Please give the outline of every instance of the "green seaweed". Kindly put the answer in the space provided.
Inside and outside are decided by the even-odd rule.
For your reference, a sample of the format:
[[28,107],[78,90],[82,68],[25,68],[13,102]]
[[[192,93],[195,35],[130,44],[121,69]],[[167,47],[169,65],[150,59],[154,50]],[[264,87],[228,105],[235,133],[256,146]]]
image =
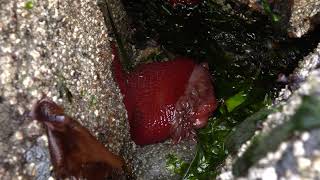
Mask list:
[[240,92],[225,101],[226,108],[228,112],[232,112],[235,108],[242,104],[246,99],[247,98],[247,94],[245,92],[241,91]]
[[92,107],[96,105],[97,103],[97,97],[95,95],[91,95],[90,98],[89,107]]
[[224,145],[224,139],[231,130],[224,125],[220,124],[216,119],[217,123],[215,120],[211,119],[209,124],[206,128],[202,129],[197,133],[198,137],[197,152],[195,158],[190,165],[188,169],[184,174],[183,179],[206,179],[210,177],[212,178],[216,176],[216,170],[220,163],[224,160],[228,153],[227,152]]
[[175,155],[174,154],[170,154],[165,158],[167,159],[166,164],[166,168],[171,171],[182,176],[183,176],[184,173],[189,166],[190,165]]
[[267,0],[261,0],[261,3],[265,12],[271,17],[272,21],[276,23],[277,22],[279,22],[281,18],[280,17],[280,16],[273,12],[271,9],[270,5]]
[[25,9],[29,10],[33,9],[34,5],[34,1],[33,0],[29,0],[25,2],[25,6],[24,4]]
[[[258,127],[257,123],[263,120],[270,113],[274,111],[274,109],[264,108],[267,101],[259,102],[254,104],[246,103],[243,100],[241,108],[233,108],[232,111],[227,111],[223,113],[218,112],[215,117],[209,119],[208,125],[205,128],[198,130],[197,137],[198,138],[197,151],[193,161],[189,164],[180,160],[178,164],[184,164],[183,168],[176,167],[173,160],[167,159],[167,167],[171,167],[171,171],[181,175],[181,171],[185,170],[182,179],[214,179],[217,174],[216,170],[230,152],[235,152],[236,148],[240,147],[241,143],[244,142],[250,138]],[[242,131],[246,131],[246,134],[241,134],[241,131],[233,131],[232,128],[240,120],[237,118],[242,118],[245,117],[249,117],[244,122],[251,126],[243,127],[247,130],[242,129]],[[185,167],[186,163],[189,165],[187,169]],[[249,115],[257,111],[258,112],[250,116]],[[240,112],[243,116],[238,116]],[[240,94],[236,94],[235,98]],[[249,109],[251,111],[244,111]],[[262,109],[259,112],[258,109]],[[239,126],[242,127],[241,123]]]

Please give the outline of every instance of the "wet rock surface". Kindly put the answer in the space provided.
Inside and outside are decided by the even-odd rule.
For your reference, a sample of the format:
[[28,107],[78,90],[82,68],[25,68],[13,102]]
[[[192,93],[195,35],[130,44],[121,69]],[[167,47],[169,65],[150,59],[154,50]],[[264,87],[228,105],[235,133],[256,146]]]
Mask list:
[[309,32],[314,30],[316,25],[320,25],[320,2],[316,0],[308,0],[310,1],[304,0],[301,1],[295,0],[292,5],[290,18],[289,25],[288,33],[293,37],[300,37]]
[[137,175],[137,179],[142,179],[140,180],[149,179],[164,179],[162,180],[169,179],[180,179],[181,177],[173,173],[166,168],[166,163],[168,155],[177,155],[181,159],[187,162],[191,162],[192,159],[195,154],[196,142],[189,140],[185,140],[176,145],[169,141],[159,144],[149,145],[142,148],[137,148],[133,162],[135,168],[134,170]]
[[0,33],[0,89],[1,103],[0,113],[1,131],[0,138],[1,142],[0,179],[14,179],[31,177],[37,179],[47,179],[52,175],[46,137],[41,125],[26,116],[34,103],[44,94],[64,107],[69,115],[79,121],[85,126],[102,142],[112,151],[117,154],[129,154],[123,146],[130,145],[130,137],[128,131],[128,125],[126,121],[126,116],[119,90],[113,80],[110,68],[112,57],[110,52],[107,32],[102,15],[95,1],[32,1],[16,0],[1,2]]
[[[244,177],[242,176],[234,176],[234,169],[240,167],[235,167],[234,165],[248,150],[253,142],[258,140],[254,138],[262,134],[271,135],[277,131],[273,131],[279,127],[284,128],[291,125],[290,122],[296,123],[294,121],[298,113],[301,113],[301,109],[306,102],[305,97],[309,97],[319,103],[319,92],[320,72],[318,68],[320,63],[320,44],[318,47],[301,61],[299,67],[291,74],[292,82],[284,89],[280,93],[273,106],[277,106],[281,107],[279,111],[270,114],[264,122],[263,122],[261,130],[257,130],[253,138],[242,145],[236,156],[231,156],[225,161],[226,165],[220,169],[221,173],[218,177],[218,179],[228,179],[232,178],[243,179],[278,179],[282,178],[286,179],[297,178],[316,179],[320,177],[319,170],[319,134],[317,123],[308,130],[302,130],[297,129],[291,134],[285,133],[286,138],[273,150],[272,146],[266,147],[263,146],[259,148],[265,148],[267,153],[260,159],[260,158],[250,167]],[[307,121],[309,114],[314,115],[311,112],[306,114],[301,118],[306,117],[301,121]],[[320,118],[316,116],[315,119]]]

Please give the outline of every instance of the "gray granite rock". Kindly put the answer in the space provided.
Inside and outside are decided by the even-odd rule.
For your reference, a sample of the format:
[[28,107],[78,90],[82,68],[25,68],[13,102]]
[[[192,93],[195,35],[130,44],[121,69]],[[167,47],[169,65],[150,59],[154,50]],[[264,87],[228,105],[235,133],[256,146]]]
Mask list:
[[172,179],[180,179],[181,177],[170,172],[166,167],[166,161],[168,155],[174,155],[178,157],[182,160],[186,162],[190,162],[194,156],[196,151],[196,142],[192,141],[185,140],[176,145],[169,141],[163,143],[145,146],[146,147],[139,147],[136,149],[135,158],[133,162],[135,168],[134,170],[137,175],[137,179],[145,180],[146,179],[155,179],[159,180]]
[[289,27],[288,32],[290,36],[295,37],[300,37],[305,34],[311,31],[315,28],[316,25],[320,24],[320,1],[316,0],[294,0],[291,6],[291,14],[289,15],[290,19],[289,22]]
[[[109,48],[109,42],[108,29],[105,25],[102,14],[95,1],[84,0],[78,1],[69,1],[48,0],[38,1],[14,0],[12,1],[1,1],[0,12],[0,95],[1,99],[0,118],[0,141],[1,145],[0,152],[0,179],[48,179],[51,175],[51,166],[48,154],[46,137],[41,125],[26,116],[33,103],[45,94],[64,107],[69,115],[79,121],[85,126],[102,142],[115,153],[130,154],[130,138],[126,116],[119,89],[113,80],[110,68],[112,58]],[[116,17],[123,18],[123,12]],[[44,138],[44,142],[38,139]]]

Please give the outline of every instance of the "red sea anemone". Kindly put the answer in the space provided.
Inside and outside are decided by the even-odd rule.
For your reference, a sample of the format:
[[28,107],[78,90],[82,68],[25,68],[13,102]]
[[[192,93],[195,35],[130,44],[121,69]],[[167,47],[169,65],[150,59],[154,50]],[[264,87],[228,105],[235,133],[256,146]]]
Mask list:
[[171,137],[174,142],[179,142],[182,138],[189,137],[194,137],[195,133],[194,129],[203,127],[207,124],[208,118],[217,107],[217,103],[214,94],[213,86],[211,81],[207,64],[196,64],[191,58],[177,58],[167,62],[157,62],[146,64],[142,64],[138,66],[129,74],[125,74],[122,70],[117,51],[114,46],[113,48],[115,57],[114,62],[114,75],[124,96],[124,101],[128,114],[130,126],[131,137],[136,144],[145,145],[163,141]]

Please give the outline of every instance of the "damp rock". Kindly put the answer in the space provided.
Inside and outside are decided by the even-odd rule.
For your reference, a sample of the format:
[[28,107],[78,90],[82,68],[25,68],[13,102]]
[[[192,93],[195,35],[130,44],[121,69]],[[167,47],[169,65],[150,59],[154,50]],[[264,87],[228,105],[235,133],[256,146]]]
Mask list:
[[[217,179],[227,179],[231,178],[240,179],[263,179],[268,178],[279,179],[302,178],[311,179],[319,178],[318,164],[319,154],[319,145],[320,141],[318,141],[320,124],[318,120],[320,116],[318,109],[320,106],[319,90],[320,74],[319,68],[320,58],[320,44],[316,49],[302,60],[300,64],[290,76],[292,79],[291,83],[286,88],[279,92],[279,96],[274,103],[272,107],[276,107],[276,112],[272,111],[268,116],[261,121],[262,127],[256,128],[255,133],[252,133],[250,137],[243,135],[243,144],[237,148],[236,153],[231,153],[225,162],[225,166],[220,168],[220,174]],[[235,130],[240,132],[243,127],[241,124]],[[243,123],[249,124],[245,120]],[[232,134],[237,136],[237,133]],[[241,139],[241,137],[236,138]]]
[[[79,1],[64,1],[52,0],[36,1],[15,0],[1,2],[0,13],[0,118],[1,125],[0,140],[1,147],[0,152],[0,179],[48,179],[52,174],[51,164],[45,138],[45,132],[43,126],[29,118],[28,114],[33,104],[45,94],[49,98],[65,108],[68,114],[76,119],[113,152],[117,154],[124,153],[129,154],[130,148],[124,148],[125,144],[130,144],[130,138],[126,116],[119,89],[113,80],[110,68],[112,60],[112,56],[109,49],[110,29],[105,23],[102,13],[96,1],[83,0]],[[125,13],[120,6],[115,5],[120,1],[115,1],[111,7],[118,22],[125,20]]]
[[190,163],[195,154],[196,150],[196,142],[189,140],[185,140],[176,145],[169,141],[162,143],[152,145],[148,145],[143,147],[137,147],[135,154],[135,159],[133,160],[133,164],[135,168],[134,170],[138,179],[144,180],[145,179],[180,179],[181,177],[168,169],[167,166],[168,156],[171,155],[177,156],[180,159],[188,163]]

